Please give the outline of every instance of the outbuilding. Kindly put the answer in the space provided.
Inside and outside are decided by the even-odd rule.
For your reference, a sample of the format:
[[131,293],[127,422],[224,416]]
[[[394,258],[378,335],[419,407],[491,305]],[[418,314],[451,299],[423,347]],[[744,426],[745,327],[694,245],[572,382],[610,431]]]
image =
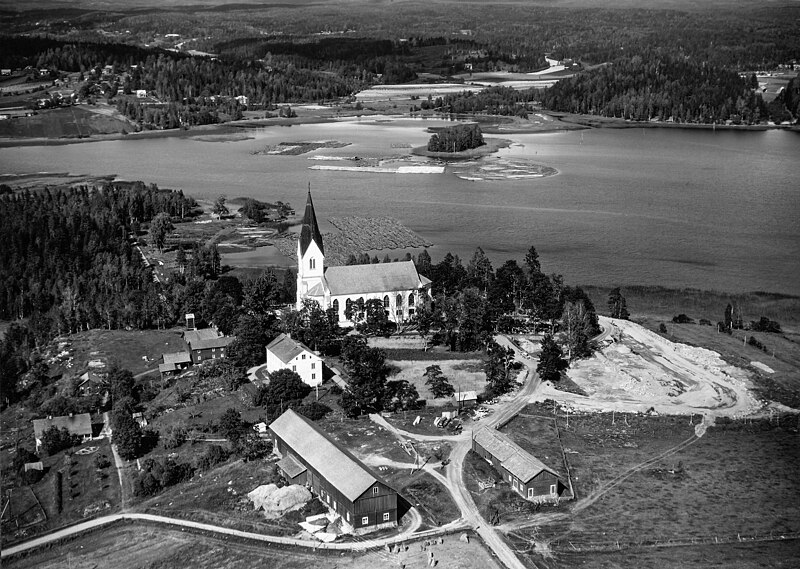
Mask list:
[[269,429],[272,435],[275,453],[281,457],[278,466],[286,479],[291,483],[304,485],[324,503],[331,511],[340,517],[342,527],[345,532],[361,534],[389,527],[396,527],[398,522],[398,493],[364,464],[320,429],[314,422],[289,409],[269,425]]
[[473,434],[472,450],[492,465],[501,475],[504,481],[526,499],[536,502],[555,501],[563,495],[567,488],[564,484],[555,470],[551,469],[511,440],[508,436],[492,428],[485,427]]
[[195,365],[205,361],[225,358],[227,346],[233,341],[234,337],[227,337],[220,334],[215,329],[204,329],[200,330],[191,330],[184,332],[184,340],[189,347],[192,361]]

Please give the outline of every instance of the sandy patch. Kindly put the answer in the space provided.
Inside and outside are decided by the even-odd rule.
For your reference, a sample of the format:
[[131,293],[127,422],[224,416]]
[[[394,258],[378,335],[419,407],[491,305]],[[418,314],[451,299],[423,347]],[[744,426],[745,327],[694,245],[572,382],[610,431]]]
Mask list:
[[698,412],[719,416],[746,415],[754,412],[761,406],[748,388],[750,384],[749,372],[726,363],[717,352],[670,341],[632,322],[601,317],[601,325],[610,331],[610,337],[605,346],[592,357],[575,363],[568,371],[568,376],[588,393],[587,397],[557,391],[546,385],[536,393],[536,401],[548,398],[566,402],[580,409],[606,410],[645,411],[652,407],[658,412],[676,414]]
[[767,373],[771,374],[775,373],[775,371],[767,365],[757,361],[751,361],[750,364],[754,367],[759,369]]

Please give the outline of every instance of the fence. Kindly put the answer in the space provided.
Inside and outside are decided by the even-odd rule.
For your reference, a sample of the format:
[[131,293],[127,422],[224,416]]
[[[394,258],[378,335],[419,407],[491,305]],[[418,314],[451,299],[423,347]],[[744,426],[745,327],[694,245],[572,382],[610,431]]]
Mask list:
[[653,548],[680,547],[751,542],[762,542],[792,540],[800,539],[800,532],[779,533],[771,532],[769,534],[744,536],[740,534],[733,536],[702,536],[666,538],[654,539],[650,538],[633,541],[581,542],[574,543],[568,540],[558,540],[550,543],[549,548],[554,552],[605,552],[639,548]]

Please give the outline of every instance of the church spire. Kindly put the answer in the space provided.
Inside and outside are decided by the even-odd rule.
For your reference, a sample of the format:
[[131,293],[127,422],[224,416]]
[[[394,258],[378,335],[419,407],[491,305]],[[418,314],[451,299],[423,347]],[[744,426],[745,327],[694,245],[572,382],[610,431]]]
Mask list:
[[321,233],[318,226],[310,190],[310,182],[300,237],[300,256],[304,255],[312,241],[316,243],[319,248],[321,253],[324,253],[323,243]]

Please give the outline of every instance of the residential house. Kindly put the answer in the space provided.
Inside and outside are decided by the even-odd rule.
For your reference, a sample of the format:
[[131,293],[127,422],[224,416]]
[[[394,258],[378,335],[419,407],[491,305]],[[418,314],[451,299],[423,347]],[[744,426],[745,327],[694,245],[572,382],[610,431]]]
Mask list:
[[266,364],[268,373],[273,373],[281,369],[289,369],[297,373],[306,384],[313,387],[320,385],[323,379],[322,369],[323,365],[321,358],[309,348],[302,343],[294,340],[287,334],[279,334],[266,348]]
[[60,429],[65,429],[71,434],[81,437],[83,442],[92,439],[92,427],[90,414],[86,413],[70,415],[69,416],[51,417],[44,419],[33,420],[34,433],[36,448],[37,453],[42,443],[43,433],[54,426]]
[[334,513],[340,517],[342,527],[345,532],[361,534],[388,527],[396,527],[398,520],[398,493],[354,456],[320,429],[314,422],[289,409],[269,425],[274,444],[274,450],[281,458],[277,465],[289,483],[305,485]]
[[215,329],[204,329],[200,330],[192,330],[184,332],[184,340],[189,347],[193,365],[207,361],[225,358],[227,346],[233,341],[234,337],[227,337],[220,334]]
[[536,502],[556,501],[567,489],[556,471],[548,467],[512,441],[509,437],[493,428],[485,427],[473,434],[472,449],[495,468],[512,489],[528,500]]

